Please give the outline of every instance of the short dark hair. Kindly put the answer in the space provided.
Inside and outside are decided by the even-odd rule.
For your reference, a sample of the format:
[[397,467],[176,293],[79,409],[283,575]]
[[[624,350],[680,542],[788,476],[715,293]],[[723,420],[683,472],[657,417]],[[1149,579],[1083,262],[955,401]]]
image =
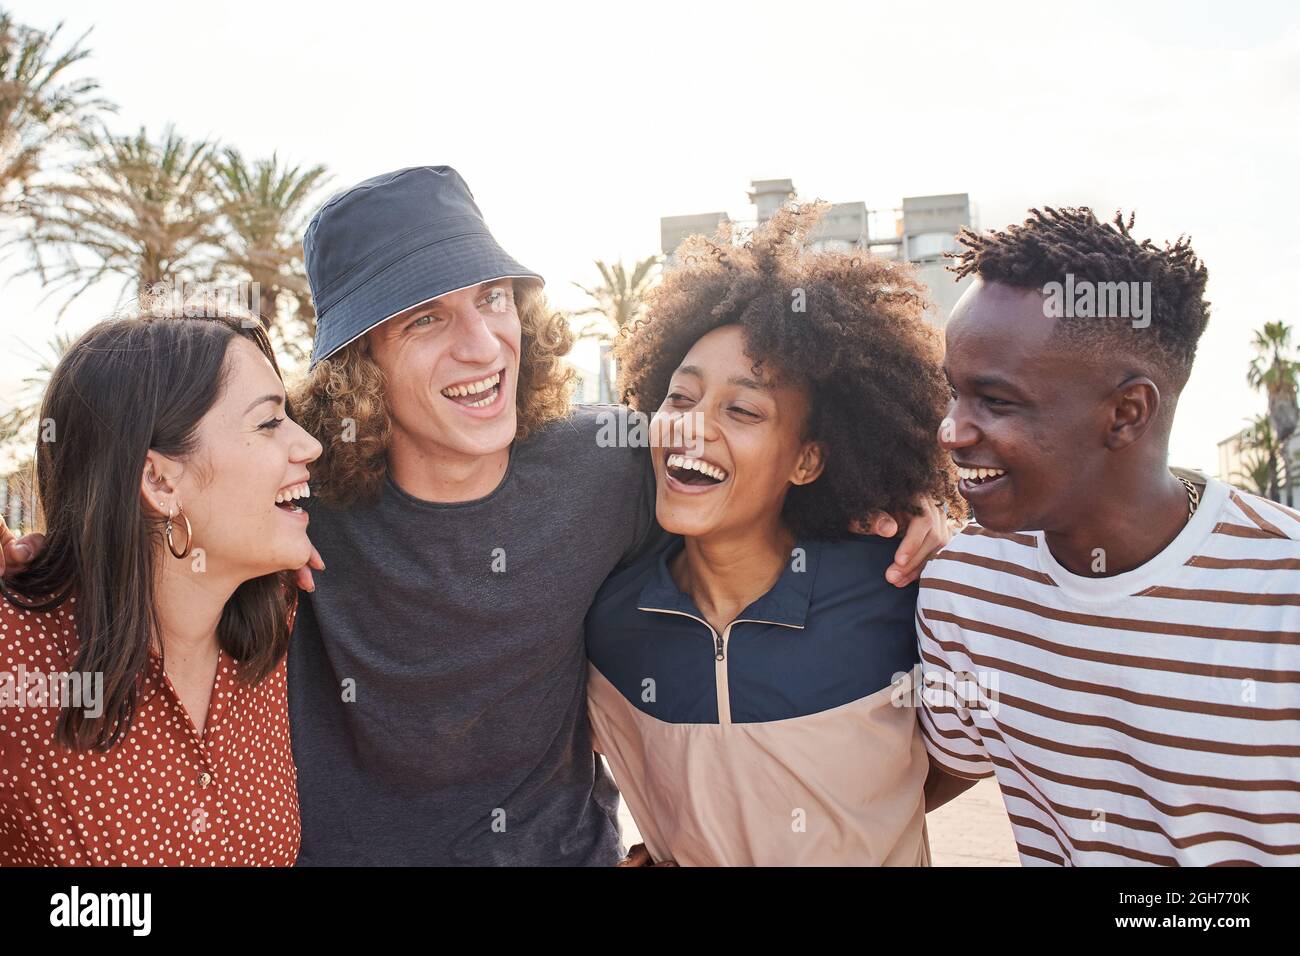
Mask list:
[[1208,322],[1209,304],[1204,298],[1208,272],[1184,235],[1160,248],[1148,238],[1139,242],[1131,235],[1135,217],[1118,212],[1110,222],[1100,222],[1088,207],[1031,209],[1029,218],[1021,224],[984,233],[962,229],[957,238],[965,250],[951,255],[957,262],[949,268],[959,277],[973,275],[1014,287],[1043,289],[1048,283],[1064,281],[1066,274],[1094,283],[1129,282],[1150,283],[1150,326],[1137,329],[1127,317],[1058,317],[1057,330],[1066,342],[1101,352],[1123,352],[1147,359],[1175,390],[1181,390],[1189,376],[1198,342]]
[[[789,489],[782,519],[798,537],[833,539],[848,535],[851,523],[876,511],[915,513],[915,500],[922,495],[945,500],[956,513],[963,512],[950,459],[935,439],[948,404],[939,332],[924,319],[929,297],[910,265],[859,252],[817,252],[804,246],[824,206],[785,207],[739,246],[726,226],[716,238],[692,237],[677,251],[678,264],[666,271],[663,282],[650,293],[648,312],[617,349],[623,400],[646,414],[661,406],[673,374],[692,346],[709,331],[734,323],[742,328],[747,354],[775,380],[806,386],[812,402],[804,440],[823,442],[827,451],[823,473],[812,483]],[[792,308],[796,295],[802,298],[803,312]]]

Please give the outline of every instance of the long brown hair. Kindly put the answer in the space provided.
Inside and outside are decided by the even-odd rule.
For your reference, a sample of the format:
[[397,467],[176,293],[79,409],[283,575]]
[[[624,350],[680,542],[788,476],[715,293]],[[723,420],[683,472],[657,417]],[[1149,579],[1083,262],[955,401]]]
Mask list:
[[[0,584],[0,593],[17,608],[51,610],[75,594],[78,646],[73,671],[103,675],[103,713],[90,718],[83,708],[65,707],[56,726],[56,741],[71,749],[107,751],[129,731],[152,644],[161,647],[161,630],[155,600],[164,521],[142,507],[140,482],[149,449],[182,461],[196,451],[198,423],[218,399],[226,383],[228,346],[238,337],[249,339],[280,373],[270,344],[261,326],[221,317],[185,318],[147,317],[106,320],[85,333],[67,352],[52,375],[40,412],[42,424],[54,430],[37,443],[37,488],[46,521],[46,549],[9,585],[26,597],[46,599],[40,604],[25,603]],[[242,583],[224,607],[217,629],[218,644],[240,664],[238,678],[251,685],[269,675],[288,647],[288,603],[296,593],[281,575],[268,575]]]

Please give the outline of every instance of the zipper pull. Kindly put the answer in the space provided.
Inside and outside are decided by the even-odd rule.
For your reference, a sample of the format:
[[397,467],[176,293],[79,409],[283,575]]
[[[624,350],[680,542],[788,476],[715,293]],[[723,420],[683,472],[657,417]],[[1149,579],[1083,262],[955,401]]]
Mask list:
[[723,661],[725,658],[724,644],[721,636],[715,634],[715,661]]

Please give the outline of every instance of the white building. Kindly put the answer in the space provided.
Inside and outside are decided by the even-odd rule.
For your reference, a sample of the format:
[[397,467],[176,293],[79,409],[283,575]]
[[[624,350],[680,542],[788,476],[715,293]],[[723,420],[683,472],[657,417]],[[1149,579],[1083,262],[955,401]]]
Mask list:
[[[968,193],[903,198],[901,208],[870,210],[864,202],[831,203],[808,243],[814,249],[846,251],[863,248],[874,254],[912,262],[935,300],[934,321],[941,326],[971,279],[958,280],[946,269],[950,261],[944,254],[957,251],[957,232],[963,227],[974,227]],[[722,212],[665,217],[661,219],[661,250],[669,259],[683,240],[693,234],[712,235],[728,217]],[[755,219],[736,223],[748,227],[767,220],[787,201],[796,197],[796,189],[791,179],[753,180],[747,196],[755,211]]]
[[[1242,430],[1218,443],[1218,479],[1256,494],[1260,491],[1246,475],[1251,462],[1259,453],[1246,450],[1245,445],[1249,429]],[[1292,506],[1300,502],[1300,430],[1289,439],[1287,446],[1287,456],[1291,464],[1289,471],[1291,482],[1289,486],[1282,484],[1287,478],[1288,470],[1282,469],[1279,478],[1279,496],[1283,505]]]
[[[872,210],[862,201],[831,203],[808,242],[813,249],[848,251],[862,248],[874,254],[913,263],[936,305],[930,319],[942,326],[970,279],[957,280],[946,268],[950,261],[944,254],[958,250],[956,235],[961,228],[975,226],[968,193],[903,198],[901,207]],[[669,263],[680,244],[691,235],[712,236],[725,222],[749,228],[770,218],[783,204],[798,195],[792,179],[752,180],[747,196],[754,209],[754,219],[733,220],[723,211],[661,217],[661,250]],[[569,358],[579,377],[573,400],[581,402],[613,401],[614,370],[606,346],[594,339],[585,339],[576,344]]]

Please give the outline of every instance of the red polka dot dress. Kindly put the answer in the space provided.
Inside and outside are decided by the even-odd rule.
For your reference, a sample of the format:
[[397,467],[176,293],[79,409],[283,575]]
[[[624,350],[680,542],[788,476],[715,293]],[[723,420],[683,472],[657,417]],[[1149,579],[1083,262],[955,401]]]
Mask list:
[[54,733],[60,709],[54,676],[71,672],[75,648],[75,596],[50,612],[21,611],[0,596],[0,866],[273,866],[294,864],[300,844],[299,811],[288,724],[285,661],[255,687],[236,682],[238,664],[222,650],[203,734],[199,734],[157,658],[153,655],[129,732],[108,752],[71,751],[55,743]]

